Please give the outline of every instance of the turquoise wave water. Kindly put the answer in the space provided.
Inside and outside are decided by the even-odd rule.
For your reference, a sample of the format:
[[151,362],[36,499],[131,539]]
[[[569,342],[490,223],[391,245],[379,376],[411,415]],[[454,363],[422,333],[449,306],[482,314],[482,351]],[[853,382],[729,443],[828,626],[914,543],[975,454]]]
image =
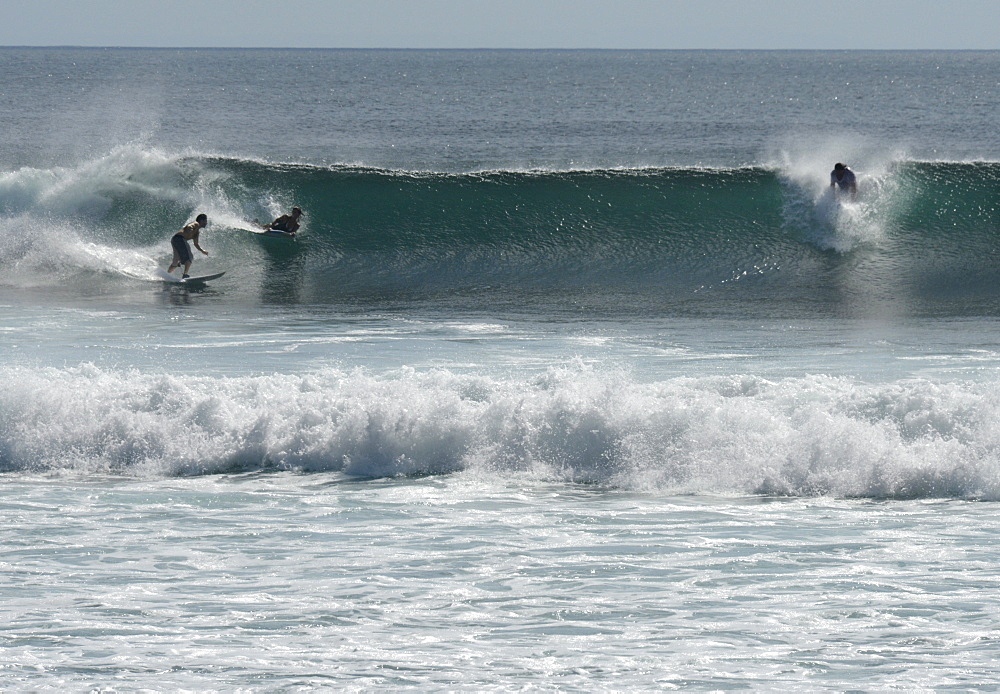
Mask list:
[[[798,171],[759,167],[732,169],[675,168],[577,171],[495,171],[461,174],[392,171],[348,166],[322,167],[203,156],[174,157],[128,148],[78,168],[14,171],[0,178],[0,208],[8,221],[0,236],[0,260],[33,276],[73,281],[74,271],[134,276],[161,262],[169,235],[200,211],[213,220],[204,242],[216,252],[210,262],[280,273],[286,282],[298,283],[306,300],[326,302],[361,293],[459,294],[484,289],[523,301],[525,291],[603,297],[596,303],[647,307],[651,301],[705,301],[707,297],[807,306],[811,310],[884,301],[933,304],[940,310],[964,310],[996,299],[996,201],[1000,196],[1000,163],[890,162],[877,171],[860,171],[861,193],[856,201],[832,198],[824,170]],[[305,225],[297,244],[264,244],[248,234],[250,218],[269,219],[294,205],[306,209]],[[42,234],[23,232],[29,219],[46,227]]]

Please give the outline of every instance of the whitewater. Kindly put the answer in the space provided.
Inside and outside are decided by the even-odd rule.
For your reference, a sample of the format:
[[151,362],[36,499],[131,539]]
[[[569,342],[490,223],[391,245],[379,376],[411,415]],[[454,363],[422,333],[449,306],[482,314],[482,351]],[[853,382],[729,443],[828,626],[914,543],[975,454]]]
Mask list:
[[[0,689],[37,691],[540,690],[990,691],[997,689],[996,505],[1000,498],[1000,354],[996,252],[1000,165],[995,76],[1000,54],[987,52],[360,51],[0,49],[0,113],[0,345],[0,586]],[[203,211],[210,219],[193,272],[227,272],[202,288],[163,284],[172,234]],[[251,233],[295,204],[306,211],[295,241]],[[858,172],[857,200],[830,191],[829,170],[840,160]],[[300,95],[295,111],[264,108],[291,89]]]

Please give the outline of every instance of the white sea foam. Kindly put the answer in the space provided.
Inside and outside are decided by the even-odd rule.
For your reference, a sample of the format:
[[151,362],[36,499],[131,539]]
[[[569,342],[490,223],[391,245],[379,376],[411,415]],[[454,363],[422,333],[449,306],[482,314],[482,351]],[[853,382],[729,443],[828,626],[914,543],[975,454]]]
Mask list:
[[750,376],[683,378],[641,384],[620,373],[601,373],[585,368],[553,369],[539,378],[519,380],[406,369],[383,374],[327,369],[312,374],[222,378],[124,373],[85,365],[67,369],[6,369],[0,404],[3,467],[8,470],[166,476],[273,468],[332,471],[370,477],[474,471],[672,492],[843,496],[999,498],[1000,486],[994,462],[1000,442],[1000,403],[994,383],[935,383],[919,380],[863,386],[848,378],[810,376],[773,380]]

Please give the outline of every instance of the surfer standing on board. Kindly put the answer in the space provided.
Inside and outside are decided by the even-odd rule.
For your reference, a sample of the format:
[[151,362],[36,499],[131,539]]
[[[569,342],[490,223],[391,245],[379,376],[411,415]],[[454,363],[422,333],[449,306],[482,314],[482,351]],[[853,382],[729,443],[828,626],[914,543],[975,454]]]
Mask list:
[[185,266],[182,274],[184,279],[188,278],[190,267],[193,261],[193,254],[187,241],[191,241],[197,249],[205,255],[209,253],[200,247],[198,240],[201,229],[208,227],[208,220],[207,215],[202,213],[197,216],[195,221],[186,225],[170,239],[174,254],[173,260],[167,271],[168,274],[181,265]]
[[850,192],[852,201],[857,195],[857,186],[855,173],[842,163],[836,163],[834,169],[831,173],[831,188],[835,188],[839,187],[839,191],[846,191]]
[[301,208],[295,205],[292,209],[290,214],[282,215],[263,227],[265,230],[269,230],[285,232],[294,237],[300,226],[299,219],[302,214]]

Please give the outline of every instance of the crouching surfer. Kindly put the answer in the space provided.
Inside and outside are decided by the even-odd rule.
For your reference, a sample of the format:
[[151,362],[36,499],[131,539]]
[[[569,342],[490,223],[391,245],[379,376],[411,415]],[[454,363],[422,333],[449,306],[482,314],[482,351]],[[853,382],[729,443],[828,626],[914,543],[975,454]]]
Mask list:
[[194,221],[186,225],[170,239],[173,250],[173,259],[167,271],[168,274],[183,264],[183,278],[188,278],[191,265],[193,261],[193,254],[189,244],[189,240],[203,255],[209,255],[199,244],[199,237],[200,231],[208,226],[208,219],[206,214],[199,214]]
[[857,183],[855,173],[848,167],[841,163],[836,163],[834,169],[831,173],[831,180],[830,187],[834,189],[839,189],[839,192],[846,192],[850,194],[852,200],[856,199],[857,195]]

